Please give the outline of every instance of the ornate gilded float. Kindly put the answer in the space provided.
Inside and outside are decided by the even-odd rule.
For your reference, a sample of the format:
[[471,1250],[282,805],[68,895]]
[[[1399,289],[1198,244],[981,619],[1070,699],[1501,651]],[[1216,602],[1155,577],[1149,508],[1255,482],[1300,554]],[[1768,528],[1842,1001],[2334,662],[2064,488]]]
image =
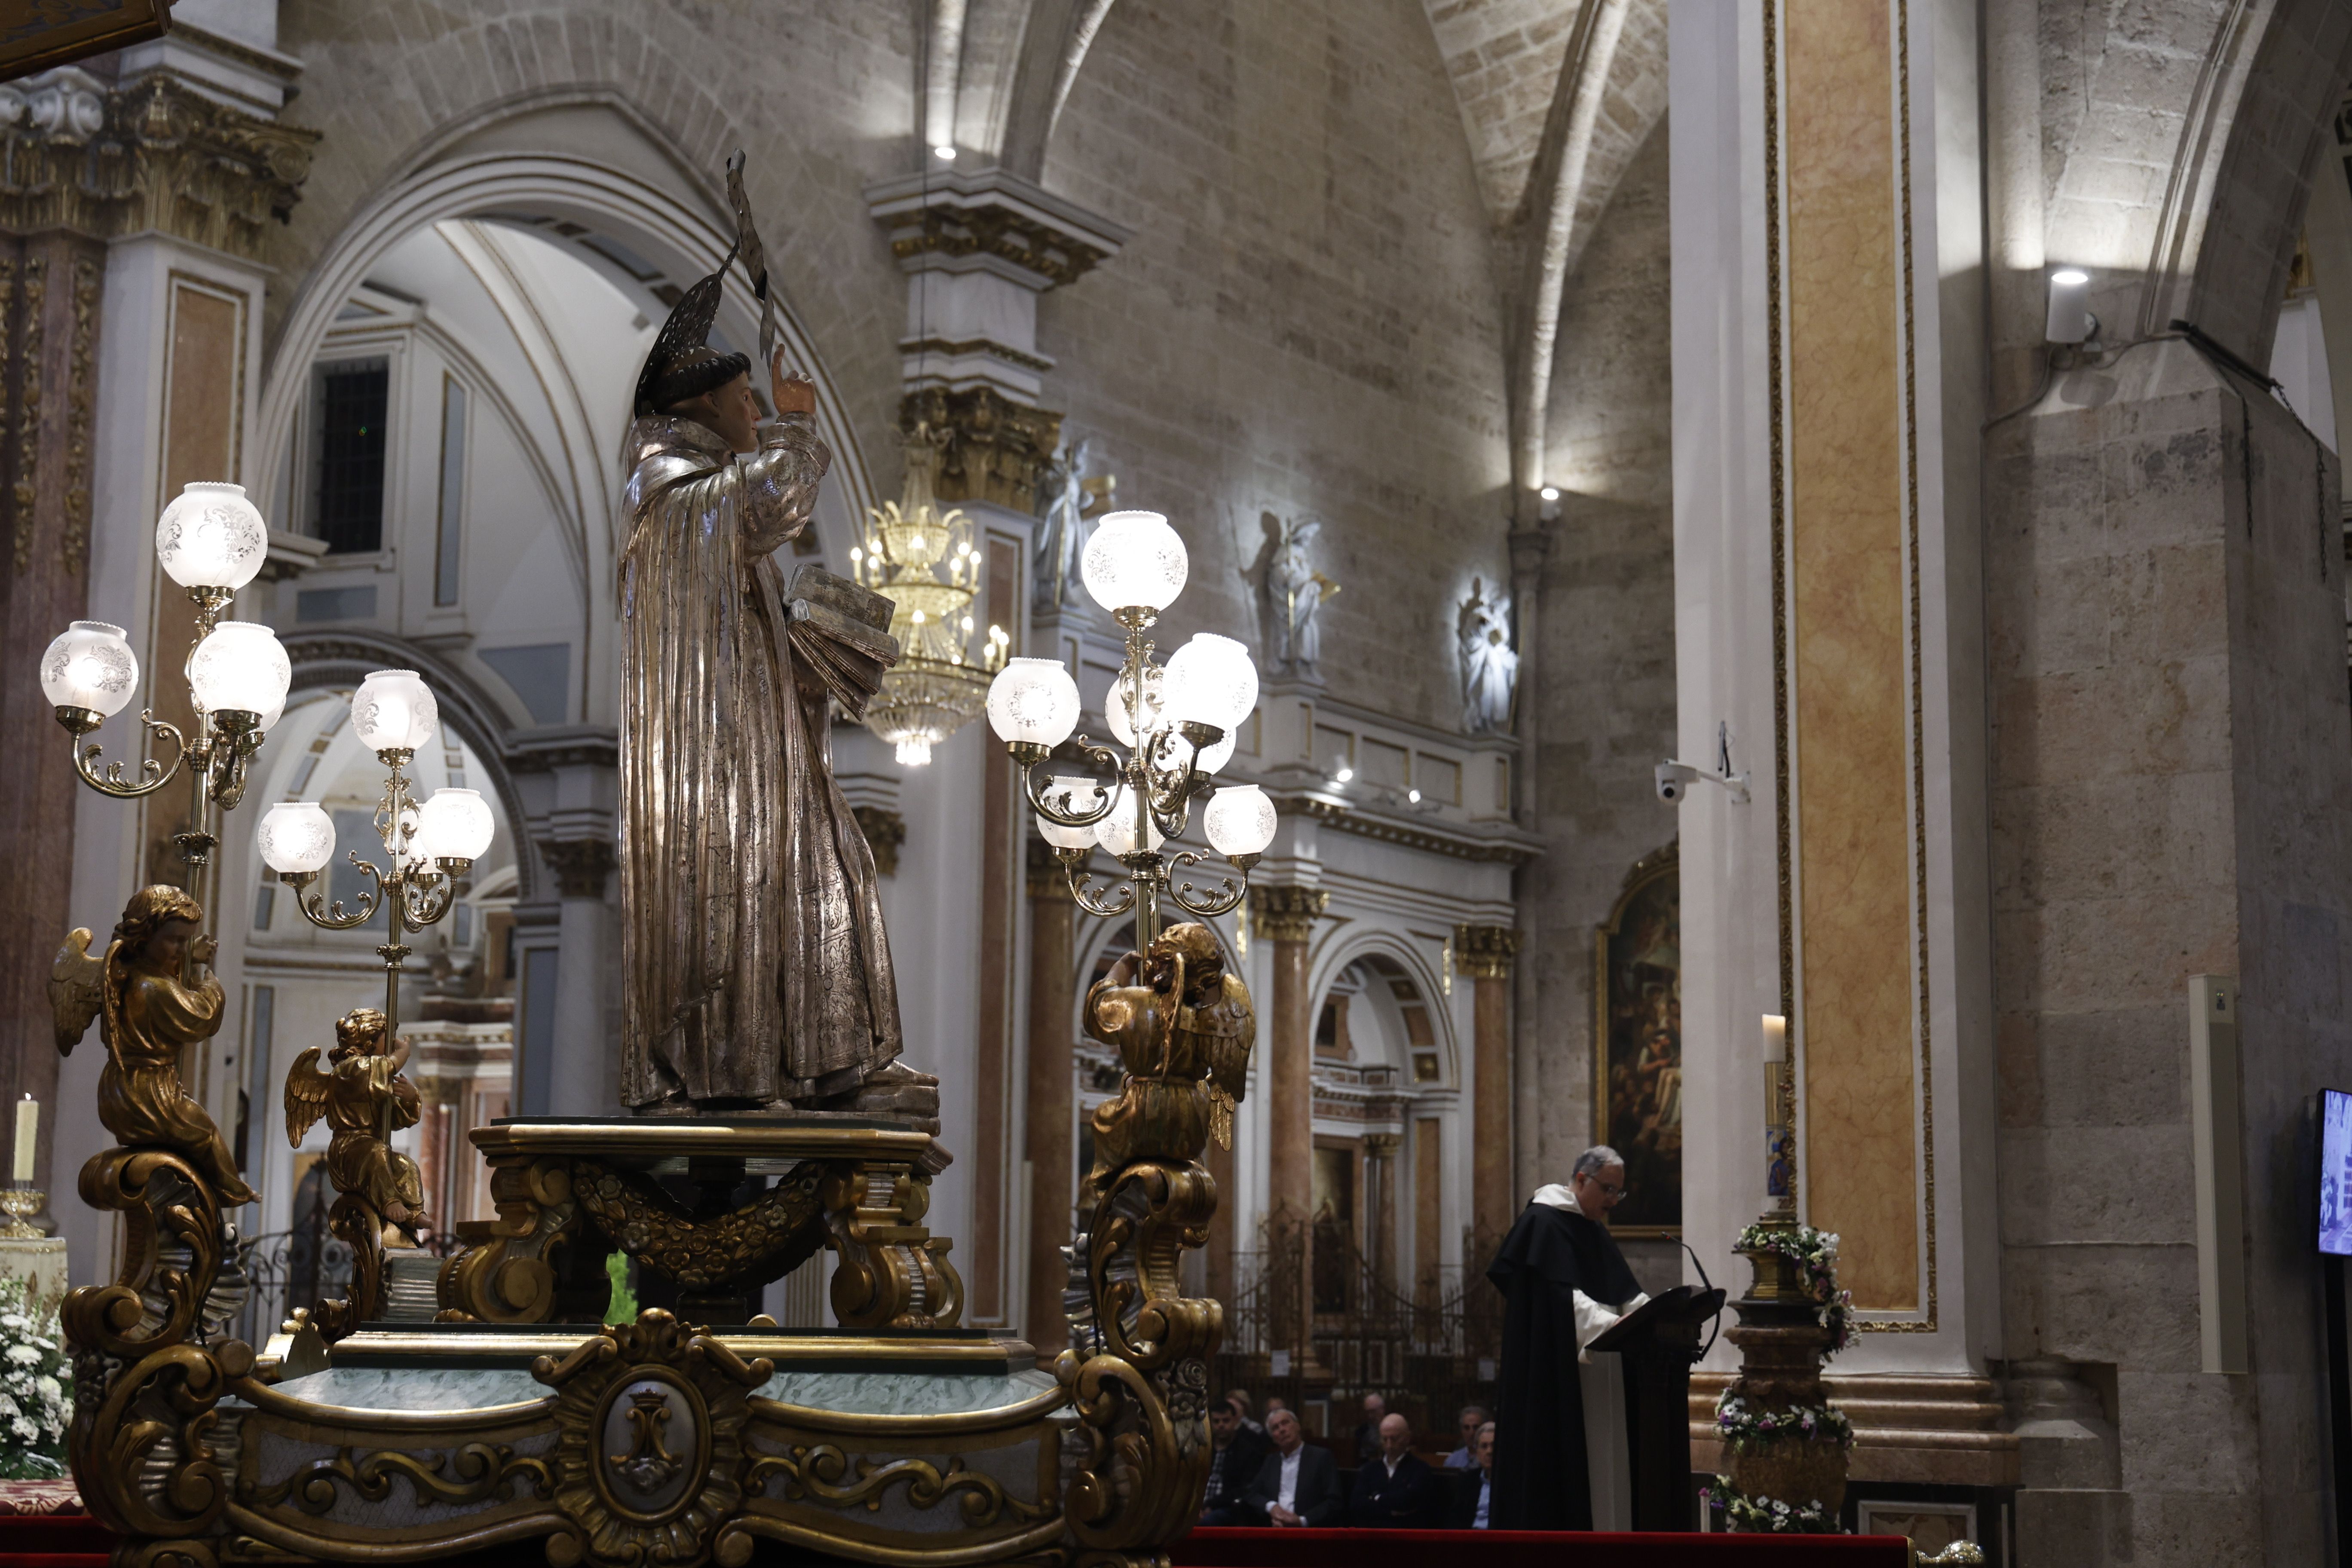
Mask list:
[[[1250,1030],[1247,999],[1197,927],[1176,927],[1096,989],[1087,1017],[1128,1061],[1126,1091],[1098,1113],[1109,1158],[1089,1179],[1090,1218],[1071,1247],[1072,1344],[1046,1366],[1020,1341],[958,1326],[963,1302],[948,1241],[923,1226],[929,1184],[950,1158],[930,1133],[887,1119],[808,1114],[721,1120],[507,1121],[470,1134],[490,1165],[497,1218],[461,1228],[462,1249],[435,1264],[429,1300],[414,1287],[427,1255],[404,1247],[408,1185],[380,1143],[399,1065],[360,1021],[340,1088],[307,1056],[289,1093],[348,1132],[348,1159],[331,1163],[341,1231],[394,1242],[344,1301],[299,1312],[259,1351],[226,1335],[249,1295],[224,1203],[245,1194],[208,1116],[181,1088],[167,1038],[217,1024],[217,985],[181,980],[182,948],[202,916],[184,894],[141,893],[101,959],[80,931],[60,960],[60,1046],[100,1018],[110,1063],[100,1114],[122,1142],[83,1167],[82,1201],[122,1215],[120,1277],[71,1293],[63,1310],[76,1374],[74,1473],[91,1513],[124,1537],[125,1568],[286,1561],[409,1563],[501,1544],[535,1545],[556,1568],[743,1567],[763,1542],[875,1564],[1157,1563],[1197,1513],[1206,1472],[1205,1375],[1223,1328],[1220,1304],[1181,1295],[1181,1254],[1205,1243],[1216,1194],[1201,1164],[1213,1075],[1236,1087]],[[823,1247],[833,1249],[835,1330],[785,1330],[748,1311],[756,1290]],[[677,1284],[681,1309],[603,1324],[614,1250]],[[750,1205],[721,1204],[752,1174],[773,1179]],[[689,1207],[662,1181],[679,1175],[706,1196]]]

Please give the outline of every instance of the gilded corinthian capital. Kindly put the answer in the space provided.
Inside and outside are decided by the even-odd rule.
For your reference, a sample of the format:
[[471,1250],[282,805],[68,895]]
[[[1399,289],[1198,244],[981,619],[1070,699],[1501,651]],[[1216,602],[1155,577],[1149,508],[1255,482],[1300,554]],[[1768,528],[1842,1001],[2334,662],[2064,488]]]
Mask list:
[[1508,977],[1522,940],[1519,931],[1509,927],[1464,924],[1454,928],[1454,961],[1460,972],[1475,978],[1500,979]]
[[1254,931],[1259,938],[1275,942],[1306,942],[1309,937],[1315,921],[1326,912],[1329,897],[1328,890],[1300,886],[1254,886],[1250,893]]

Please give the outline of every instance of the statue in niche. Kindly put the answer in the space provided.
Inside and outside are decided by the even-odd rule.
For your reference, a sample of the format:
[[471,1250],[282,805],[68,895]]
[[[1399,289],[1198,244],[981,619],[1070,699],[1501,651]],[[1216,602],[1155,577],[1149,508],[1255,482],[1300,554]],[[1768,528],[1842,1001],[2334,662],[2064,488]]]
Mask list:
[[1079,565],[1088,533],[1086,521],[1111,509],[1118,479],[1113,474],[1088,475],[1097,448],[1095,437],[1086,437],[1065,444],[1056,456],[1042,490],[1044,523],[1034,562],[1033,603],[1038,615],[1049,615],[1064,605],[1080,603],[1081,579]]
[[1319,679],[1319,616],[1322,606],[1340,591],[1340,584],[1315,568],[1308,551],[1321,530],[1321,519],[1309,515],[1284,522],[1267,514],[1265,520],[1275,532],[1264,576],[1272,673],[1309,679]]
[[1481,580],[1474,578],[1471,595],[1461,605],[1456,618],[1465,731],[1473,735],[1508,731],[1511,721],[1519,656],[1510,644],[1509,602],[1498,593],[1486,597]]
[[621,834],[624,991],[623,1100],[640,1114],[683,1115],[807,1109],[893,1113],[936,1123],[937,1079],[903,1067],[900,1017],[873,853],[832,773],[829,703],[860,717],[898,650],[887,635],[889,601],[805,565],[788,590],[773,552],[807,531],[832,455],[815,432],[814,384],[762,344],[775,419],[761,426],[748,358],[709,344],[727,268],[740,254],[756,294],[773,307],[763,256],[741,189],[740,153],[729,163],[739,238],[719,269],[689,289],[664,324],[640,374],[625,450],[628,533],[618,573],[622,616]]
[[390,1244],[413,1246],[425,1218],[421,1173],[415,1161],[391,1145],[394,1133],[417,1124],[422,1113],[418,1090],[402,1073],[413,1048],[405,1037],[387,1045],[385,1014],[365,1006],[347,1014],[335,1024],[336,1040],[322,1068],[318,1046],[307,1047],[297,1059],[283,1088],[289,1145],[299,1146],[311,1126],[323,1115],[332,1134],[325,1161],[329,1178],[338,1194],[359,1196],[373,1212]]
[[187,892],[174,886],[157,885],[142,889],[130,899],[102,957],[90,954],[91,931],[75,928],[56,957],[49,984],[58,1049],[68,1055],[96,1018],[109,1057],[100,1079],[98,1106],[100,1123],[127,1148],[164,1148],[185,1159],[227,1206],[254,1201],[219,1131],[202,1105],[185,1093],[177,1072],[183,1052],[218,1033],[226,1005],[219,979],[207,969],[215,951],[215,940],[200,931],[204,910]]

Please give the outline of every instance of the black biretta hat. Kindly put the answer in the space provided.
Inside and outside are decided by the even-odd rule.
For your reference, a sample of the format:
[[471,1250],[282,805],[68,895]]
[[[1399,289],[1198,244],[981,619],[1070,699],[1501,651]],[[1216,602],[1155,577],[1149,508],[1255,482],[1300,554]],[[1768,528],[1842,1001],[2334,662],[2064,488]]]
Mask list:
[[741,182],[744,155],[739,149],[728,161],[728,192],[738,220],[738,236],[718,269],[686,291],[663,324],[637,380],[634,412],[638,417],[657,413],[709,394],[751,369],[751,361],[741,353],[722,353],[708,345],[728,268],[740,255],[750,273],[755,294],[762,302],[761,358],[772,353],[775,306],[769,286],[763,248],[752,221]]

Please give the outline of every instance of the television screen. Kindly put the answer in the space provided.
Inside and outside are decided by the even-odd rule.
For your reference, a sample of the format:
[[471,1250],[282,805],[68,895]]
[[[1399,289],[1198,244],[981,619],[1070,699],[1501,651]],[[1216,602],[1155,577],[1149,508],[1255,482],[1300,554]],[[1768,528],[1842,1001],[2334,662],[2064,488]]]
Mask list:
[[2321,1116],[2318,1247],[2323,1253],[2352,1257],[2352,1093],[2325,1089],[2320,1095]]

